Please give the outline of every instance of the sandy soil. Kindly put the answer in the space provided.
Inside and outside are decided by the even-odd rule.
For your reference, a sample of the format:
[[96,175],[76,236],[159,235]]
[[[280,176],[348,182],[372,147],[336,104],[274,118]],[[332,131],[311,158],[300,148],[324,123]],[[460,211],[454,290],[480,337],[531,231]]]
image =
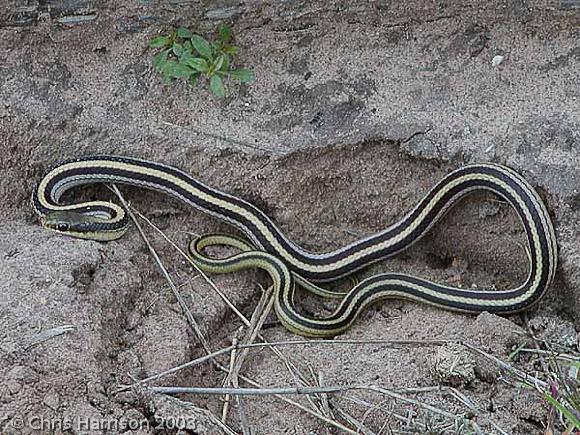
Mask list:
[[[158,270],[135,228],[119,241],[104,244],[52,235],[39,226],[29,205],[30,193],[45,169],[61,159],[84,154],[113,153],[143,157],[179,166],[207,183],[247,199],[267,212],[293,240],[314,251],[331,250],[397,221],[447,172],[470,162],[491,161],[507,164],[522,173],[542,194],[555,222],[560,251],[560,266],[554,286],[538,308],[525,315],[503,318],[492,315],[466,316],[415,304],[394,301],[370,308],[340,340],[358,340],[358,344],[318,343],[251,350],[239,372],[266,387],[313,385],[374,385],[386,391],[355,390],[327,395],[287,396],[308,410],[270,396],[233,400],[225,422],[235,433],[274,434],[347,434],[337,423],[360,433],[472,433],[471,421],[490,434],[544,434],[557,418],[546,402],[491,361],[466,347],[428,343],[432,340],[458,340],[505,361],[514,350],[547,342],[552,349],[578,356],[580,294],[580,44],[580,10],[571,2],[492,2],[484,6],[467,1],[426,3],[348,2],[194,2],[170,1],[98,2],[78,1],[11,3],[0,14],[0,194],[4,202],[0,210],[0,429],[1,433],[57,433],[206,434],[229,433],[214,420],[221,417],[224,397],[206,394],[165,396],[140,388],[119,393],[118,386],[156,374],[206,354],[183,309]],[[431,234],[407,252],[366,272],[399,271],[466,286],[506,288],[526,277],[523,231],[513,211],[490,195],[475,194],[450,213]],[[224,102],[211,97],[205,85],[192,89],[182,82],[164,86],[151,67],[150,38],[181,24],[207,35],[213,31],[222,19],[231,24],[242,52],[241,63],[256,70],[257,83],[232,87]],[[244,340],[243,322],[173,248],[147,226],[147,231],[213,352],[230,345],[234,337]],[[158,194],[123,187],[126,197],[182,248],[194,234],[231,229]],[[246,317],[251,319],[267,281],[263,273],[248,272],[212,277],[213,282]],[[150,384],[161,386],[221,387],[226,376],[217,366],[205,362]],[[533,353],[517,352],[512,365],[544,379],[550,363]],[[269,316],[261,334],[270,342],[298,340]],[[334,304],[302,294],[301,309],[318,317],[330,313]],[[105,187],[78,191],[80,197],[112,197]],[[368,340],[409,340],[407,344],[372,343]],[[229,367],[230,355],[221,355],[218,363]],[[493,67],[492,60],[500,54],[504,61]],[[97,425],[86,430],[78,420]]]

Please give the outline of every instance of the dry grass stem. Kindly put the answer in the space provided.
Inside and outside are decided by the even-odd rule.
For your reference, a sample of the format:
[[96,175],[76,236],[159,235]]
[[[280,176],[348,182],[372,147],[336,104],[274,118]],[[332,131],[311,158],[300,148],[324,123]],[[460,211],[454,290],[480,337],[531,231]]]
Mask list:
[[402,395],[390,390],[377,386],[369,386],[364,389],[376,392],[400,401],[417,406],[424,409],[436,414],[443,416],[447,418],[455,420],[458,416],[423,402],[408,398]]
[[211,354],[209,344],[192,314],[166,269],[156,251],[151,244],[131,209],[116,185],[113,184],[111,187],[121,202],[137,229],[162,273],[169,285],[175,297],[182,309],[189,323],[207,354]]
[[166,240],[172,247],[178,251],[181,256],[189,262],[203,279],[207,282],[226,304],[242,321],[246,326],[250,327],[250,322],[231,302],[225,295],[205,273],[193,262],[188,254],[182,249],[149,219],[143,214],[131,207],[137,215],[146,222]]
[[[245,344],[250,344],[254,342],[264,322],[271,311],[274,301],[272,288],[262,291],[262,295],[255,309],[251,319],[249,329],[242,343]],[[231,385],[236,388],[239,387],[238,375],[245,360],[249,352],[249,348],[244,348],[241,352],[237,353],[232,350],[232,358],[230,362],[230,370],[223,384],[226,387]],[[238,404],[238,411],[244,435],[250,432],[247,421],[245,421],[245,415],[242,397],[236,396],[236,400]],[[227,412],[226,406],[229,402],[224,405],[224,419]],[[243,331],[240,328],[239,332]]]
[[164,125],[179,129],[191,133],[195,133],[195,134],[213,138],[224,142],[237,145],[242,147],[260,151],[269,154],[283,154],[280,150],[273,148],[267,148],[258,146],[255,144],[237,139],[231,138],[213,133],[189,126],[186,127],[171,123],[172,122],[162,121]]
[[216,387],[147,387],[152,392],[167,394],[192,394],[215,395],[222,395],[227,394],[231,395],[250,396],[285,395],[304,395],[326,393],[334,393],[352,390],[358,390],[362,389],[376,391],[378,387],[360,386],[339,386],[313,387],[285,387],[263,388],[248,388]]
[[[262,292],[262,295],[251,318],[249,329],[246,336],[243,341],[243,345],[253,344],[258,336],[262,326],[272,309],[274,301],[272,287]],[[224,385],[231,384],[232,377],[237,377],[246,358],[251,348],[245,347],[239,353],[237,357],[232,371],[227,376]]]
[[370,435],[378,435],[366,427],[362,422],[355,418],[339,407],[335,405],[334,408],[337,413],[346,421],[357,429],[357,434]]
[[[344,431],[346,433],[357,435],[357,432],[353,430],[334,420],[333,420],[314,410],[310,409],[299,403],[282,395],[273,395],[278,399],[283,401],[297,408],[326,423]],[[262,388],[261,385],[250,378],[246,376],[240,375],[240,378],[249,384],[257,388]],[[226,367],[220,366],[221,370],[227,371]]]
[[[232,340],[232,344],[233,348],[230,354],[229,366],[229,370],[231,374],[231,372],[235,363],[238,343],[238,339],[237,335],[240,334],[243,327],[240,327],[236,332]],[[230,400],[230,395],[226,394],[224,397],[224,401],[222,411],[222,415],[221,419],[224,424],[227,420],[227,416],[229,408]],[[227,379],[223,382],[222,386],[226,387]]]
[[[331,418],[334,418],[330,405],[327,394],[323,393],[319,394],[320,405],[320,409],[323,413]],[[311,369],[312,375],[316,382],[316,386],[322,387],[324,383],[323,382],[323,374],[319,370],[317,376],[311,366],[308,367]]]
[[362,423],[368,418],[367,412],[369,415],[373,412],[377,410],[381,410],[387,413],[388,417],[392,417],[401,422],[407,421],[407,417],[404,416],[393,411],[392,407],[393,401],[392,399],[387,399],[382,401],[378,403],[372,403],[358,397],[349,395],[343,395],[342,398],[363,407],[367,408],[367,410],[363,416]]
[[494,362],[497,366],[514,375],[517,379],[526,384],[533,387],[538,388],[543,388],[545,389],[549,386],[546,382],[518,369],[496,357],[470,344],[465,342],[461,342],[462,345],[466,347],[473,352],[478,354]]
[[[222,388],[172,387],[150,387],[150,391],[168,394],[184,393],[201,394],[226,394],[221,420],[214,417],[225,425],[231,396],[235,396],[243,434],[247,435],[251,433],[245,417],[244,406],[239,397],[246,395],[272,395],[348,433],[370,435],[377,435],[364,425],[364,421],[374,409],[384,409],[371,403],[361,422],[335,405],[334,408],[347,422],[357,428],[356,432],[336,421],[333,416],[327,394],[355,390],[367,390],[386,396],[393,400],[416,406],[426,411],[457,422],[461,417],[423,402],[406,397],[399,393],[416,393],[437,391],[447,392],[476,415],[480,414],[475,405],[464,395],[454,388],[446,387],[427,387],[411,389],[390,390],[377,386],[323,386],[320,376],[311,371],[316,386],[310,386],[309,382],[278,348],[282,346],[311,345],[362,345],[379,344],[394,347],[417,346],[438,346],[458,342],[453,340],[300,340],[272,343],[268,343],[259,333],[272,308],[273,302],[272,291],[264,292],[250,320],[245,317],[217,287],[204,272],[199,269],[186,253],[180,248],[145,216],[137,211],[133,213],[117,188],[113,186],[115,192],[128,212],[158,265],[206,352],[206,356],[126,386],[122,386],[118,392],[156,380],[183,369],[212,360],[221,355],[231,353],[229,370],[218,364],[227,374]],[[215,352],[211,352],[208,343],[183,300],[156,252],[148,240],[136,219],[135,213],[152,227],[190,263],[226,304],[242,321],[248,329],[246,335],[241,344],[234,340],[233,345]],[[261,348],[268,347],[280,358],[299,385],[294,387],[264,388],[248,378],[240,375],[240,371],[251,348]],[[513,375],[519,380],[537,388],[547,388],[547,383],[518,369],[470,344],[460,343],[470,350],[492,361],[502,369]],[[309,408],[283,396],[290,394],[306,395],[313,408]],[[552,354],[537,348],[519,350],[543,356]],[[239,388],[239,377],[257,388]],[[573,361],[579,361],[573,355],[557,354],[558,358]],[[470,422],[476,433],[480,433],[482,429],[474,422]],[[392,412],[388,412],[389,418],[394,417],[400,420],[405,418]],[[499,433],[506,434],[494,423],[489,421]],[[317,400],[313,401],[310,395],[316,395]],[[265,343],[254,343],[259,338]],[[382,433],[386,426],[381,428]]]
[[[436,346],[447,343],[447,341],[437,340],[376,340],[298,340],[260,343],[253,343],[235,346],[232,345],[221,349],[204,356],[138,381],[139,384],[148,383],[159,379],[187,368],[195,366],[209,361],[219,356],[230,352],[235,348],[241,349],[250,348],[278,347],[302,345],[314,346],[325,345],[367,345],[378,344],[395,348],[403,346],[421,347],[426,346]],[[136,384],[120,386],[117,392],[125,391],[136,386]]]

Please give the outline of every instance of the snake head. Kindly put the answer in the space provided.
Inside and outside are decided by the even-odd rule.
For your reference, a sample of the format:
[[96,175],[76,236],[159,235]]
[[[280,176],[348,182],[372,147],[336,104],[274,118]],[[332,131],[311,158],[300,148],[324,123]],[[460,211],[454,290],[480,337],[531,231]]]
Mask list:
[[109,240],[114,239],[109,234],[102,231],[107,223],[107,221],[99,217],[70,210],[56,211],[47,214],[41,218],[41,225],[45,228],[58,233],[84,239],[101,240]]

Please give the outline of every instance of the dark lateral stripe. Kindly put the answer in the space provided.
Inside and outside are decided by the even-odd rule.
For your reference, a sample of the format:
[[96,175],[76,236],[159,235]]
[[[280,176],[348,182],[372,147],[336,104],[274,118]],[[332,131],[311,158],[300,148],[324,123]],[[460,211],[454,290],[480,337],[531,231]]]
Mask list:
[[[265,213],[250,203],[242,199],[206,185],[185,172],[173,167],[162,164],[129,157],[105,156],[88,157],[84,161],[88,163],[95,161],[102,160],[125,163],[125,164],[139,166],[168,173],[185,182],[193,186],[205,194],[233,204],[249,211],[261,221],[274,235],[278,236],[281,232],[273,223]],[[231,217],[236,220],[242,220],[242,217],[229,211],[224,209],[225,211],[219,214]],[[253,235],[258,237],[263,245],[268,246],[268,242],[258,233]],[[135,174],[135,179],[139,175],[138,168],[131,174]],[[103,169],[97,166],[96,170],[101,173]],[[156,184],[164,184],[157,181]],[[174,186],[172,183],[168,185]]]
[[147,174],[123,169],[109,168],[95,168],[86,166],[74,168],[62,173],[50,180],[47,187],[48,192],[52,191],[61,180],[73,177],[88,177],[85,184],[91,184],[105,182],[116,182],[122,184],[127,184],[158,191],[174,196],[178,200],[185,201],[189,204],[212,213],[236,220],[246,227],[253,235],[259,235],[259,232],[252,222],[239,215],[231,213],[228,209],[223,208],[211,202],[207,202],[193,195],[179,186],[163,178],[153,178]]
[[[452,173],[434,187],[420,202],[421,206],[416,208],[413,213],[388,231],[379,233],[367,240],[354,245],[347,251],[333,255],[321,257],[311,257],[296,250],[295,246],[284,237],[282,233],[268,217],[259,209],[243,200],[207,186],[179,169],[153,162],[128,157],[106,156],[97,156],[84,158],[74,159],[73,162],[85,161],[89,166],[93,161],[97,165],[95,169],[95,176],[104,172],[104,168],[99,167],[97,162],[101,160],[119,162],[130,165],[134,165],[166,172],[195,187],[206,194],[234,204],[249,211],[267,228],[277,241],[281,245],[296,258],[303,262],[322,266],[333,263],[348,256],[353,252],[358,251],[390,238],[415,220],[421,211],[423,205],[428,203],[448,183],[465,175],[477,172],[472,168],[461,169]],[[253,235],[265,249],[272,253],[276,252],[275,248],[256,230]],[[220,209],[219,214],[238,221],[244,220],[241,216],[232,213],[226,209]],[[400,248],[377,253],[375,258],[384,258],[399,250]],[[133,174],[133,177],[143,181],[151,176],[144,176],[137,170],[126,172]],[[166,183],[164,179],[158,179],[155,183],[178,190],[176,185]],[[190,197],[190,201],[210,210],[212,205],[208,203],[203,204]],[[255,227],[246,220],[245,227]],[[69,170],[68,174],[75,174],[76,170]],[[92,173],[89,168],[84,174]],[[63,178],[67,174],[62,174],[59,178]],[[333,278],[332,273],[327,279]],[[405,246],[409,242],[400,244]],[[353,270],[349,266],[346,270]]]
[[[309,273],[305,271],[300,273],[307,279],[320,280],[331,279],[361,268],[372,262],[387,258],[404,249],[424,235],[425,229],[431,225],[438,216],[440,211],[448,204],[451,199],[465,191],[475,187],[486,188],[500,194],[508,200],[522,220],[529,246],[533,246],[532,230],[525,216],[525,212],[519,205],[514,197],[495,184],[484,180],[472,180],[463,183],[449,190],[427,215],[420,225],[405,238],[387,249],[374,251],[371,255],[360,258],[339,269],[326,273]],[[374,239],[345,252],[340,255],[331,257],[324,263],[332,263],[350,255],[357,251],[374,245],[384,238]],[[543,249],[548,245],[543,233],[541,219],[537,214],[532,212],[533,222],[540,236],[540,242]],[[527,208],[533,207],[527,195],[521,195],[522,200],[526,203]],[[532,250],[532,268],[535,269],[536,259],[535,250]],[[401,232],[407,226],[400,228]],[[550,259],[544,258],[545,263]],[[547,268],[547,263],[542,265]]]
[[[141,165],[151,169],[166,171],[201,190],[206,194],[232,202],[249,211],[263,224],[268,227],[279,243],[297,258],[306,263],[317,265],[328,265],[350,256],[354,253],[391,238],[395,233],[403,230],[416,219],[421,209],[450,181],[476,171],[472,168],[456,171],[442,181],[421,200],[420,206],[400,224],[391,230],[354,245],[346,251],[321,257],[311,257],[303,255],[288,244],[280,231],[261,211],[245,202],[208,187],[181,171],[170,167],[140,160],[124,158],[101,157],[101,159]],[[89,176],[93,180],[87,180],[87,184],[92,182],[115,181],[101,176],[104,174],[113,179],[117,177],[139,180],[133,183],[119,178],[118,182],[140,186],[168,193],[151,185],[147,186],[141,183],[152,183],[161,186],[169,192],[175,191],[193,205],[229,219],[240,222],[267,251],[276,254],[276,250],[262,235],[251,221],[238,214],[232,213],[229,209],[220,207],[211,202],[203,201],[176,185],[163,178],[155,178],[137,171],[114,169],[88,166],[69,170],[53,178],[47,187],[49,193],[60,180],[77,176]],[[463,183],[448,191],[429,213],[422,223],[407,237],[386,250],[376,251],[371,255],[354,260],[342,268],[326,272],[301,272],[306,279],[321,280],[329,280],[341,275],[345,275],[374,261],[388,257],[402,250],[419,238],[451,199],[462,191],[475,187],[486,187],[507,198],[521,217],[523,211],[509,194],[497,185],[483,180],[471,180]],[[479,171],[501,179],[519,192],[522,199],[531,210],[535,210],[534,203],[518,184],[512,182],[503,174],[493,168],[481,167]],[[541,219],[534,223],[542,228]],[[525,228],[530,242],[529,226]],[[90,162],[99,158],[86,159]],[[550,267],[547,262],[543,267]]]
[[[98,156],[72,160],[76,162],[85,162],[84,166],[68,169],[49,180],[45,191],[33,195],[32,203],[42,215],[45,209],[37,198],[39,194],[51,204],[51,194],[60,182],[62,191],[75,185],[66,181],[78,179],[80,185],[102,182],[116,182],[161,191],[237,226],[273,256],[279,255],[277,246],[270,243],[259,228],[263,225],[278,244],[297,260],[313,266],[329,266],[329,272],[309,272],[294,268],[303,278],[315,280],[330,280],[350,273],[374,261],[392,256],[422,237],[430,227],[440,219],[448,209],[466,194],[479,189],[489,190],[506,199],[521,218],[530,250],[530,274],[526,282],[517,288],[507,291],[469,290],[445,286],[416,277],[399,274],[381,274],[365,280],[346,296],[335,313],[327,319],[311,319],[298,314],[294,306],[294,289],[288,270],[280,259],[258,252],[244,252],[225,259],[205,260],[205,265],[227,268],[260,267],[269,272],[281,285],[277,295],[282,316],[304,329],[335,331],[345,328],[373,298],[382,299],[396,295],[463,311],[479,312],[483,310],[499,313],[516,311],[534,304],[548,287],[556,266],[556,246],[549,215],[533,189],[518,175],[510,171],[508,175],[503,168],[485,165],[460,169],[447,176],[426,194],[415,208],[399,222],[367,239],[351,244],[347,248],[318,256],[311,255],[292,243],[261,210],[243,200],[207,186],[180,170],[166,165],[128,157]],[[157,177],[144,173],[146,169],[159,171],[170,175],[202,192],[209,197],[243,209],[251,215],[250,219],[212,201],[202,199],[164,177]],[[442,193],[441,198],[427,211],[426,215],[407,236],[395,244],[357,259],[357,253],[390,239],[416,223],[419,216],[433,199]],[[98,165],[102,160],[123,163],[125,168],[109,168]],[[97,223],[95,229],[115,228],[117,224]],[[105,206],[93,206],[91,210],[112,211]],[[344,260],[348,262],[340,268],[331,268],[335,263]],[[467,181],[461,178],[477,174],[477,179]],[[514,303],[514,299],[525,294],[525,301]],[[449,189],[449,183],[460,180],[460,184]],[[464,298],[467,302],[452,301],[451,297]],[[498,302],[499,306],[480,302]],[[483,179],[481,175],[488,175],[492,180]],[[510,188],[504,188],[499,182],[506,184]],[[401,282],[393,285],[393,279]],[[82,203],[78,211],[83,212]]]
[[[390,297],[395,293],[400,294],[407,295],[414,300],[418,300],[440,306],[444,306],[448,309],[455,309],[460,311],[475,312],[479,312],[486,311],[494,313],[505,313],[519,310],[530,305],[537,300],[527,300],[518,304],[512,304],[501,306],[494,306],[482,307],[481,305],[456,302],[448,300],[443,297],[433,296],[408,286],[403,285],[385,284],[374,289],[367,291],[365,297],[360,299],[355,303],[344,301],[341,305],[341,309],[322,322],[302,316],[297,316],[295,312],[285,307],[285,315],[303,327],[315,330],[326,331],[339,331],[349,326],[360,311],[366,305],[368,300],[379,294],[383,296],[374,301],[375,303]],[[346,311],[350,311],[350,315],[339,321],[338,319],[343,316]],[[397,298],[405,298],[398,295]]]

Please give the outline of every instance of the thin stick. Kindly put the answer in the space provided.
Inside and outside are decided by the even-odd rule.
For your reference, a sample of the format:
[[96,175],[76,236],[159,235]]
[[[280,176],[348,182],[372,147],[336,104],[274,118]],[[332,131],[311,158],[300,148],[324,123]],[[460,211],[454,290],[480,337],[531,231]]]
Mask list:
[[[456,421],[459,416],[420,401],[410,399],[402,395],[378,386],[354,385],[348,386],[299,387],[258,388],[217,388],[195,387],[150,387],[149,389],[154,392],[168,394],[180,394],[184,393],[195,394],[221,394],[256,396],[275,395],[297,395],[310,394],[333,393],[356,390],[364,390],[376,392],[387,396],[422,408],[429,411]],[[477,423],[471,422],[474,426],[478,427]]]
[[227,394],[231,395],[248,396],[285,395],[302,395],[326,393],[333,393],[361,389],[373,389],[366,386],[335,386],[313,387],[305,387],[300,386],[296,387],[257,388],[243,388],[203,387],[148,387],[150,391],[165,394],[181,394],[183,393],[205,395],[220,395]]
[[369,429],[361,422],[349,414],[338,406],[334,406],[334,408],[341,416],[343,418],[348,422],[357,428],[357,434],[362,433],[365,435],[377,435]]
[[248,142],[242,141],[224,136],[219,135],[209,132],[201,130],[197,128],[191,126],[185,127],[174,124],[166,121],[162,121],[162,123],[168,126],[175,127],[187,131],[195,133],[199,135],[203,135],[229,143],[259,151],[269,153],[282,154],[282,152],[276,149],[270,148],[264,148]]
[[[396,347],[401,346],[415,346],[419,347],[428,346],[436,346],[448,343],[448,341],[440,340],[355,340],[349,339],[347,340],[307,340],[285,341],[262,343],[253,343],[236,346],[239,349],[302,345],[359,345],[380,344],[386,346]],[[141,380],[135,384],[122,386],[116,391],[117,393],[128,390],[134,387],[138,384],[142,384],[150,382],[190,367],[204,363],[226,353],[230,353],[235,346],[228,346],[204,356],[175,367]]]
[[134,214],[116,185],[112,184],[111,187],[119,199],[138,230],[141,236],[171,289],[173,293],[185,314],[190,325],[197,336],[205,351],[209,354],[211,353],[209,344],[192,314],[172,280],[156,251],[151,244],[145,234],[141,226],[137,220]]
[[395,416],[403,419],[404,421],[404,417],[398,416],[400,415],[394,413],[391,409],[386,409],[385,404],[390,404],[393,402],[389,399],[384,400],[377,404],[368,404],[370,405],[363,415],[361,423],[365,422],[374,410],[378,410],[383,409],[387,414],[387,418],[385,418],[385,422],[383,426],[378,433],[382,432],[383,428],[390,422],[391,417]]
[[[277,398],[323,421],[328,424],[338,428],[349,434],[358,435],[356,432],[340,423],[326,417],[318,412],[308,408],[297,402],[286,397],[282,395],[273,395]],[[246,376],[240,375],[240,378],[254,387],[261,388],[261,385],[250,378]],[[228,371],[222,366],[218,366],[221,370]]]
[[461,344],[466,347],[470,350],[488,359],[493,361],[500,367],[511,373],[523,382],[529,385],[537,388],[538,387],[547,388],[548,384],[545,382],[518,369],[496,357],[466,342],[462,342]]
[[[252,316],[247,338],[244,340],[244,344],[249,344],[253,343],[259,334],[262,326],[270,312],[273,306],[274,300],[272,288],[270,288],[263,292],[261,298],[256,307]],[[245,347],[239,354],[231,371],[229,373],[224,384],[231,384],[232,378],[237,377],[246,358],[250,349]]]
[[235,396],[235,399],[237,404],[239,417],[243,435],[251,435],[252,433],[248,421],[245,410],[245,402],[243,401],[241,396]]
[[[248,344],[254,342],[265,320],[269,314],[272,308],[274,299],[272,293],[272,287],[262,292],[262,295],[255,309],[250,322],[250,328],[242,344]],[[238,376],[242,366],[249,352],[250,348],[245,348],[236,355],[232,352],[233,359],[232,359],[229,372],[223,383],[224,386],[228,386],[239,387]],[[250,434],[249,426],[245,414],[243,401],[241,397],[236,396],[237,407],[243,434]],[[224,412],[226,412],[226,406],[228,402],[224,406]],[[229,398],[229,395],[225,397]]]
[[[230,354],[229,366],[230,374],[235,364],[238,343],[238,339],[235,335],[232,340],[232,344],[233,348]],[[230,395],[226,394],[224,397],[224,402],[222,410],[222,419],[221,417],[222,422],[226,423],[227,419],[228,410],[229,410],[230,399]],[[223,383],[223,386],[225,386],[227,382],[227,378]],[[240,328],[236,332],[237,335],[240,331]]]
[[192,260],[189,255],[182,250],[179,246],[168,237],[155,225],[145,216],[137,210],[133,209],[138,216],[149,224],[154,229],[172,246],[188,261],[220,297],[226,304],[242,321],[247,327],[251,324],[246,317],[239,311],[215,284]]
[[559,359],[566,361],[576,362],[580,362],[580,356],[578,356],[562,353],[554,352],[538,349],[523,348],[518,350],[521,352],[546,355],[554,358]]
[[401,422],[407,422],[407,417],[401,415],[396,413],[391,409],[386,408],[386,404],[391,404],[392,402],[390,399],[384,400],[378,403],[372,403],[355,396],[345,395],[344,394],[343,398],[353,403],[369,408],[365,414],[363,421],[367,418],[366,414],[371,412],[374,410],[382,410],[386,412],[389,416],[394,418]]
[[458,416],[425,403],[408,398],[402,395],[378,386],[370,386],[365,389],[373,391],[401,401],[415,405],[432,412],[455,420]]
[[142,384],[146,384],[182,370],[186,368],[198,365],[206,362],[212,360],[218,356],[231,352],[236,346],[232,345],[201,357],[183,364],[144,379],[138,381],[132,384],[128,385],[123,385],[118,388],[115,392],[116,393],[122,392],[136,387]]
[[[329,404],[328,395],[323,393],[324,394],[320,394],[320,410],[326,415],[332,418],[334,418],[332,411]],[[318,371],[317,377],[312,368],[311,369],[313,377],[316,381],[316,386],[323,386],[323,375],[322,371]]]

